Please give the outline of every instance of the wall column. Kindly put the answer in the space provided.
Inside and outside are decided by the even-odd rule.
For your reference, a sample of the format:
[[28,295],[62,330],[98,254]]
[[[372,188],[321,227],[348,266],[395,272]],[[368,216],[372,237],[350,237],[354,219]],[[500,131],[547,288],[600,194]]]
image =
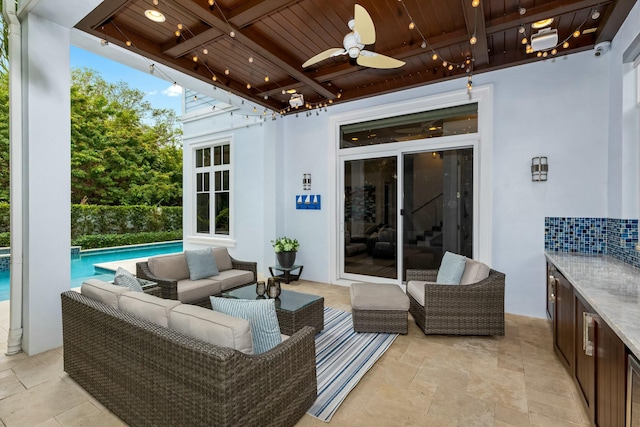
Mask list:
[[60,346],[62,342],[61,307],[60,294],[70,288],[70,49],[70,30],[30,12],[23,21],[22,31],[23,53],[23,71],[22,78],[24,119],[22,131],[24,144],[23,155],[23,262],[23,350],[30,355]]

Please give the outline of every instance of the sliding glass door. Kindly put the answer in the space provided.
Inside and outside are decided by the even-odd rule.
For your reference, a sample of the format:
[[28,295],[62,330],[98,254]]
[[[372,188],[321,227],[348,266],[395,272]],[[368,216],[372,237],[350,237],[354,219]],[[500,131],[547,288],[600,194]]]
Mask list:
[[344,244],[343,273],[397,279],[397,232],[398,228],[397,207],[397,156],[344,161]]
[[409,269],[438,269],[444,252],[448,251],[472,257],[473,197],[473,150],[469,148],[427,152],[412,153],[403,155],[403,222],[402,271]]
[[344,225],[343,248],[341,252],[341,277],[359,280],[365,280],[362,276],[383,279],[404,280],[406,268],[437,269],[446,250],[472,257],[473,215],[473,148],[458,148],[437,151],[400,152],[389,156],[351,159],[343,159],[343,172],[344,194],[342,210]]

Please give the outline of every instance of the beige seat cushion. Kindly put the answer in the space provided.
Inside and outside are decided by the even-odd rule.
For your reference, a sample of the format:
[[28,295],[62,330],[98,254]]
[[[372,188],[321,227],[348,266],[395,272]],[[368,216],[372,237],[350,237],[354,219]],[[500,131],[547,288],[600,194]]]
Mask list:
[[[177,288],[178,300],[184,303],[189,303],[204,298],[206,298],[212,295],[219,295],[222,291],[221,282],[209,278],[192,281],[188,279],[180,280],[177,283]],[[217,275],[212,277],[218,277]]]
[[168,327],[168,314],[172,309],[181,304],[179,301],[159,298],[155,296],[138,292],[131,291],[121,296],[119,302],[119,308],[123,311],[135,316],[164,327]]
[[253,273],[249,271],[243,270],[227,270],[225,271],[221,271],[218,275],[210,277],[209,279],[219,282],[223,291],[226,290],[237,287],[241,285],[249,283],[253,281]]
[[231,258],[226,247],[221,247],[215,248],[215,246],[212,250],[212,254],[214,258],[219,272],[223,272],[224,271],[233,269]]
[[475,260],[467,258],[465,264],[465,268],[463,274],[461,278],[460,285],[466,285],[476,283],[487,278],[491,269],[485,264]]
[[148,265],[150,270],[156,277],[174,280],[188,279],[190,275],[187,262],[184,253],[176,254],[152,257],[148,259]]
[[119,306],[119,299],[121,295],[131,291],[128,287],[114,285],[97,279],[90,279],[81,284],[81,294],[87,297],[105,304],[117,309]]
[[421,281],[413,280],[408,282],[407,287],[407,294],[411,295],[420,305],[424,306],[425,302],[425,290],[424,288],[426,284],[437,284],[434,282]]
[[229,347],[248,354],[253,354],[253,341],[250,326],[248,321],[244,319],[231,316],[202,307],[186,304],[182,304],[171,311],[169,315],[169,328],[182,333],[212,344],[223,347]]
[[403,310],[407,311],[409,308],[409,299],[399,286],[392,284],[360,283],[353,283],[350,288],[351,305],[354,309],[363,310]]

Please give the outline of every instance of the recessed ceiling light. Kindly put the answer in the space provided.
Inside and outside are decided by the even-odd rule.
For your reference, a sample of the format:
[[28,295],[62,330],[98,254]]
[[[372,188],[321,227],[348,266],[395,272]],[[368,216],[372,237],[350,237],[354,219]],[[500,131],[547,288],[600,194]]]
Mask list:
[[145,16],[152,21],[157,22],[164,22],[166,19],[165,15],[162,12],[152,9],[148,10],[147,9],[144,13]]
[[540,20],[535,22],[532,24],[532,28],[536,29],[540,29],[546,27],[550,25],[554,22],[554,18],[548,18],[546,19]]
[[296,89],[290,89],[285,91],[287,92],[285,93],[292,94],[296,93]]
[[588,28],[590,29],[586,29],[582,31],[582,34],[587,34],[592,33],[597,31],[597,28]]

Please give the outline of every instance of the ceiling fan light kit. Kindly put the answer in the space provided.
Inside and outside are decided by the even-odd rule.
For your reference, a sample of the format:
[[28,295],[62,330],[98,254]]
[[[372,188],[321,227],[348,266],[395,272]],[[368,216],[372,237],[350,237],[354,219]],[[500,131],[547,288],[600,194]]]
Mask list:
[[354,9],[354,18],[348,22],[348,26],[352,31],[343,37],[343,48],[330,48],[314,56],[305,62],[301,67],[306,68],[331,57],[343,55],[347,55],[351,58],[356,59],[357,65],[373,68],[385,69],[398,68],[403,66],[406,62],[370,51],[364,49],[365,45],[370,45],[375,43],[375,27],[371,18],[367,11],[360,4],[355,4]]

